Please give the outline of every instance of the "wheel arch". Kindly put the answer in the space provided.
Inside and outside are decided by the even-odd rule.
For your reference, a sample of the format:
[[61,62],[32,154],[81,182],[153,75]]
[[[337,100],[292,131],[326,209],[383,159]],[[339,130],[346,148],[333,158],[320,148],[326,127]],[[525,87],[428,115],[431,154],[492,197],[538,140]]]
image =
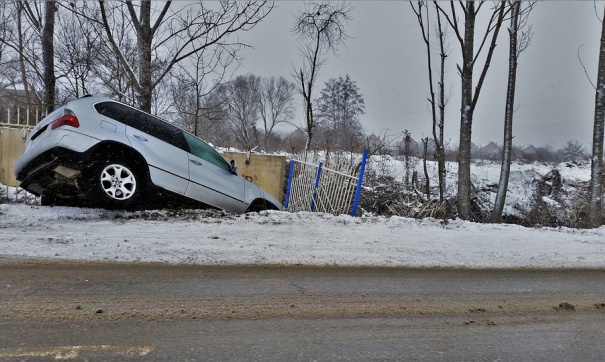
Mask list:
[[279,210],[279,208],[270,201],[263,198],[255,198],[249,205],[246,211],[247,212],[255,212],[267,210]]
[[139,172],[141,173],[146,186],[151,184],[150,174],[148,165],[144,157],[138,151],[131,147],[118,142],[106,141],[98,144],[91,150],[88,159],[94,163],[102,161],[107,161],[111,160],[122,159],[126,161]]

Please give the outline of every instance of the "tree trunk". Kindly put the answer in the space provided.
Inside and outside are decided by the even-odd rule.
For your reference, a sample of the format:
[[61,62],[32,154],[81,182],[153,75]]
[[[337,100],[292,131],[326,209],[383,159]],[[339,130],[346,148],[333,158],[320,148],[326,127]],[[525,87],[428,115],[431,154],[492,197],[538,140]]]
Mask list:
[[604,130],[605,104],[605,21],[602,21],[602,31],[601,35],[596,92],[595,101],[595,110],[593,134],[593,142],[591,164],[590,197],[589,222],[592,227],[597,227],[601,225],[603,176],[603,152]]
[[26,71],[25,62],[25,54],[24,45],[22,20],[23,12],[23,6],[20,1],[17,5],[17,24],[19,51],[19,66],[21,75],[21,79],[24,89],[27,104],[31,104],[31,100],[29,87],[29,83]]
[[445,94],[445,61],[447,57],[445,50],[445,36],[439,11],[436,11],[437,15],[440,50],[440,70],[438,90],[439,92],[439,101],[438,105],[439,111],[438,132],[438,140],[434,130],[434,136],[436,145],[436,149],[438,166],[439,192],[440,202],[443,202],[446,190],[446,167],[444,141],[445,106],[446,105]]
[[139,94],[139,108],[146,112],[151,113],[152,103],[152,92],[153,88],[152,83],[152,63],[151,48],[152,44],[151,19],[151,0],[141,1],[140,10],[140,17],[139,21],[140,25],[140,29],[137,34],[137,41],[139,61],[139,83],[141,87]]
[[424,187],[424,192],[426,196],[427,200],[430,200],[430,180],[428,172],[427,164],[428,148],[428,142],[429,138],[427,137],[422,139],[423,145],[423,168],[425,180]]
[[509,65],[507,95],[505,111],[503,150],[499,184],[493,211],[492,212],[491,221],[495,223],[501,222],[503,209],[505,203],[510,173],[512,154],[512,141],[513,137],[512,132],[513,123],[514,103],[516,78],[518,59],[518,48],[517,41],[518,37],[520,9],[521,2],[517,0],[512,6],[511,19],[511,26],[509,30]]
[[462,82],[460,135],[458,157],[459,168],[458,173],[458,188],[457,203],[458,215],[465,220],[470,220],[472,216],[471,209],[471,175],[470,171],[471,159],[471,138],[473,115],[473,79],[474,55],[475,7],[473,1],[468,1],[467,5],[464,29],[464,45],[462,48],[462,53],[463,63],[461,67],[461,84]]
[[43,71],[44,92],[43,105],[44,110],[47,114],[53,111],[55,106],[55,88],[56,82],[54,62],[54,36],[55,10],[56,2],[53,0],[47,0],[45,4],[45,22],[42,31],[42,45]]

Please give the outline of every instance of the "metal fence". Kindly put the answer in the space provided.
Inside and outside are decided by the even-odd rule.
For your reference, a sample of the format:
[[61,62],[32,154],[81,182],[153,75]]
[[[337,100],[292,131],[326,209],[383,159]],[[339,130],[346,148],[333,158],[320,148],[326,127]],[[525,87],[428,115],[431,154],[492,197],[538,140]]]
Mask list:
[[300,160],[292,160],[291,162],[285,201],[285,208],[291,212],[301,211],[322,212],[331,213],[336,215],[349,213],[355,217],[368,151],[366,150],[363,155],[361,162],[356,162],[337,154],[333,155],[328,159],[320,162],[317,158],[306,155]]

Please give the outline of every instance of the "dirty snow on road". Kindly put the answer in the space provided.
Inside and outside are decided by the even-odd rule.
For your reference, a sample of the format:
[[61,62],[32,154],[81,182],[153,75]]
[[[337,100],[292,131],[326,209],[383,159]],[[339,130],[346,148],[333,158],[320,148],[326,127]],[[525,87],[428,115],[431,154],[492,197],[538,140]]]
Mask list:
[[21,204],[0,204],[0,260],[17,259],[180,263],[209,265],[234,264],[313,265],[481,268],[605,268],[605,227],[587,230],[560,228],[527,228],[515,225],[474,223],[458,220],[413,219],[397,217],[356,217],[309,213],[268,212],[234,215],[218,211],[188,210],[172,211],[168,210],[129,212],[62,207],[46,207]]

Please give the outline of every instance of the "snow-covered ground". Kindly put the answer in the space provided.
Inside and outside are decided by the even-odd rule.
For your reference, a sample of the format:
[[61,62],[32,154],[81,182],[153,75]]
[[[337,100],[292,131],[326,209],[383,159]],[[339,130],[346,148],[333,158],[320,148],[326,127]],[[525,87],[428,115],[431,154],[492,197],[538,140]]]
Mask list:
[[[368,216],[356,217],[306,213],[271,212],[258,214],[232,215],[217,211],[190,210],[172,211],[119,212],[94,209],[34,206],[22,203],[12,203],[16,199],[23,200],[24,196],[15,195],[15,189],[0,185],[0,200],[7,199],[12,202],[0,204],[0,260],[15,259],[97,260],[123,262],[155,262],[201,264],[258,264],[432,267],[483,268],[605,268],[605,229],[527,228],[515,225],[474,223],[458,220],[443,220]],[[513,213],[520,205],[527,204],[532,196],[534,182],[552,170],[552,164],[513,164],[506,209]],[[472,165],[473,183],[478,187],[497,184],[500,168],[498,163],[484,162]],[[589,167],[570,164],[555,165],[561,174],[564,186],[572,187],[575,182],[589,180]],[[397,180],[402,180],[404,173],[403,162],[387,157],[374,158],[368,166],[376,172],[389,173]],[[448,165],[448,190],[455,191],[455,162]],[[436,165],[430,162],[429,171],[434,178]]]
[[[537,181],[554,169],[559,170],[563,183],[562,188],[565,194],[560,198],[573,197],[576,184],[580,182],[587,183],[590,179],[590,162],[577,163],[563,162],[555,164],[537,162],[529,163],[521,163],[515,162],[511,166],[506,202],[503,212],[508,215],[519,216],[522,210],[525,210],[533,198]],[[471,164],[471,180],[476,190],[490,189],[493,191],[483,193],[482,196],[487,197],[492,204],[494,202],[499,181],[501,168],[500,162],[492,161],[476,161]],[[368,165],[368,169],[378,174],[390,176],[395,180],[403,181],[406,173],[404,161],[388,156],[373,156]],[[446,162],[446,196],[456,196],[457,190],[457,180],[458,164],[454,162]],[[427,166],[431,186],[438,186],[437,163],[433,161],[428,161]],[[568,207],[572,200],[554,200],[546,195],[544,202],[563,208]],[[422,162],[416,158],[412,158],[412,167],[422,179],[424,174]]]
[[224,264],[260,264],[433,267],[478,268],[605,268],[605,227],[590,230],[538,228],[526,228],[514,225],[472,223],[458,220],[445,223],[440,220],[399,218],[334,216],[327,214],[272,212],[242,215],[230,215],[215,211],[168,211],[118,212],[95,209],[32,206],[24,204],[0,204],[0,260],[21,259],[180,263],[213,265]]

